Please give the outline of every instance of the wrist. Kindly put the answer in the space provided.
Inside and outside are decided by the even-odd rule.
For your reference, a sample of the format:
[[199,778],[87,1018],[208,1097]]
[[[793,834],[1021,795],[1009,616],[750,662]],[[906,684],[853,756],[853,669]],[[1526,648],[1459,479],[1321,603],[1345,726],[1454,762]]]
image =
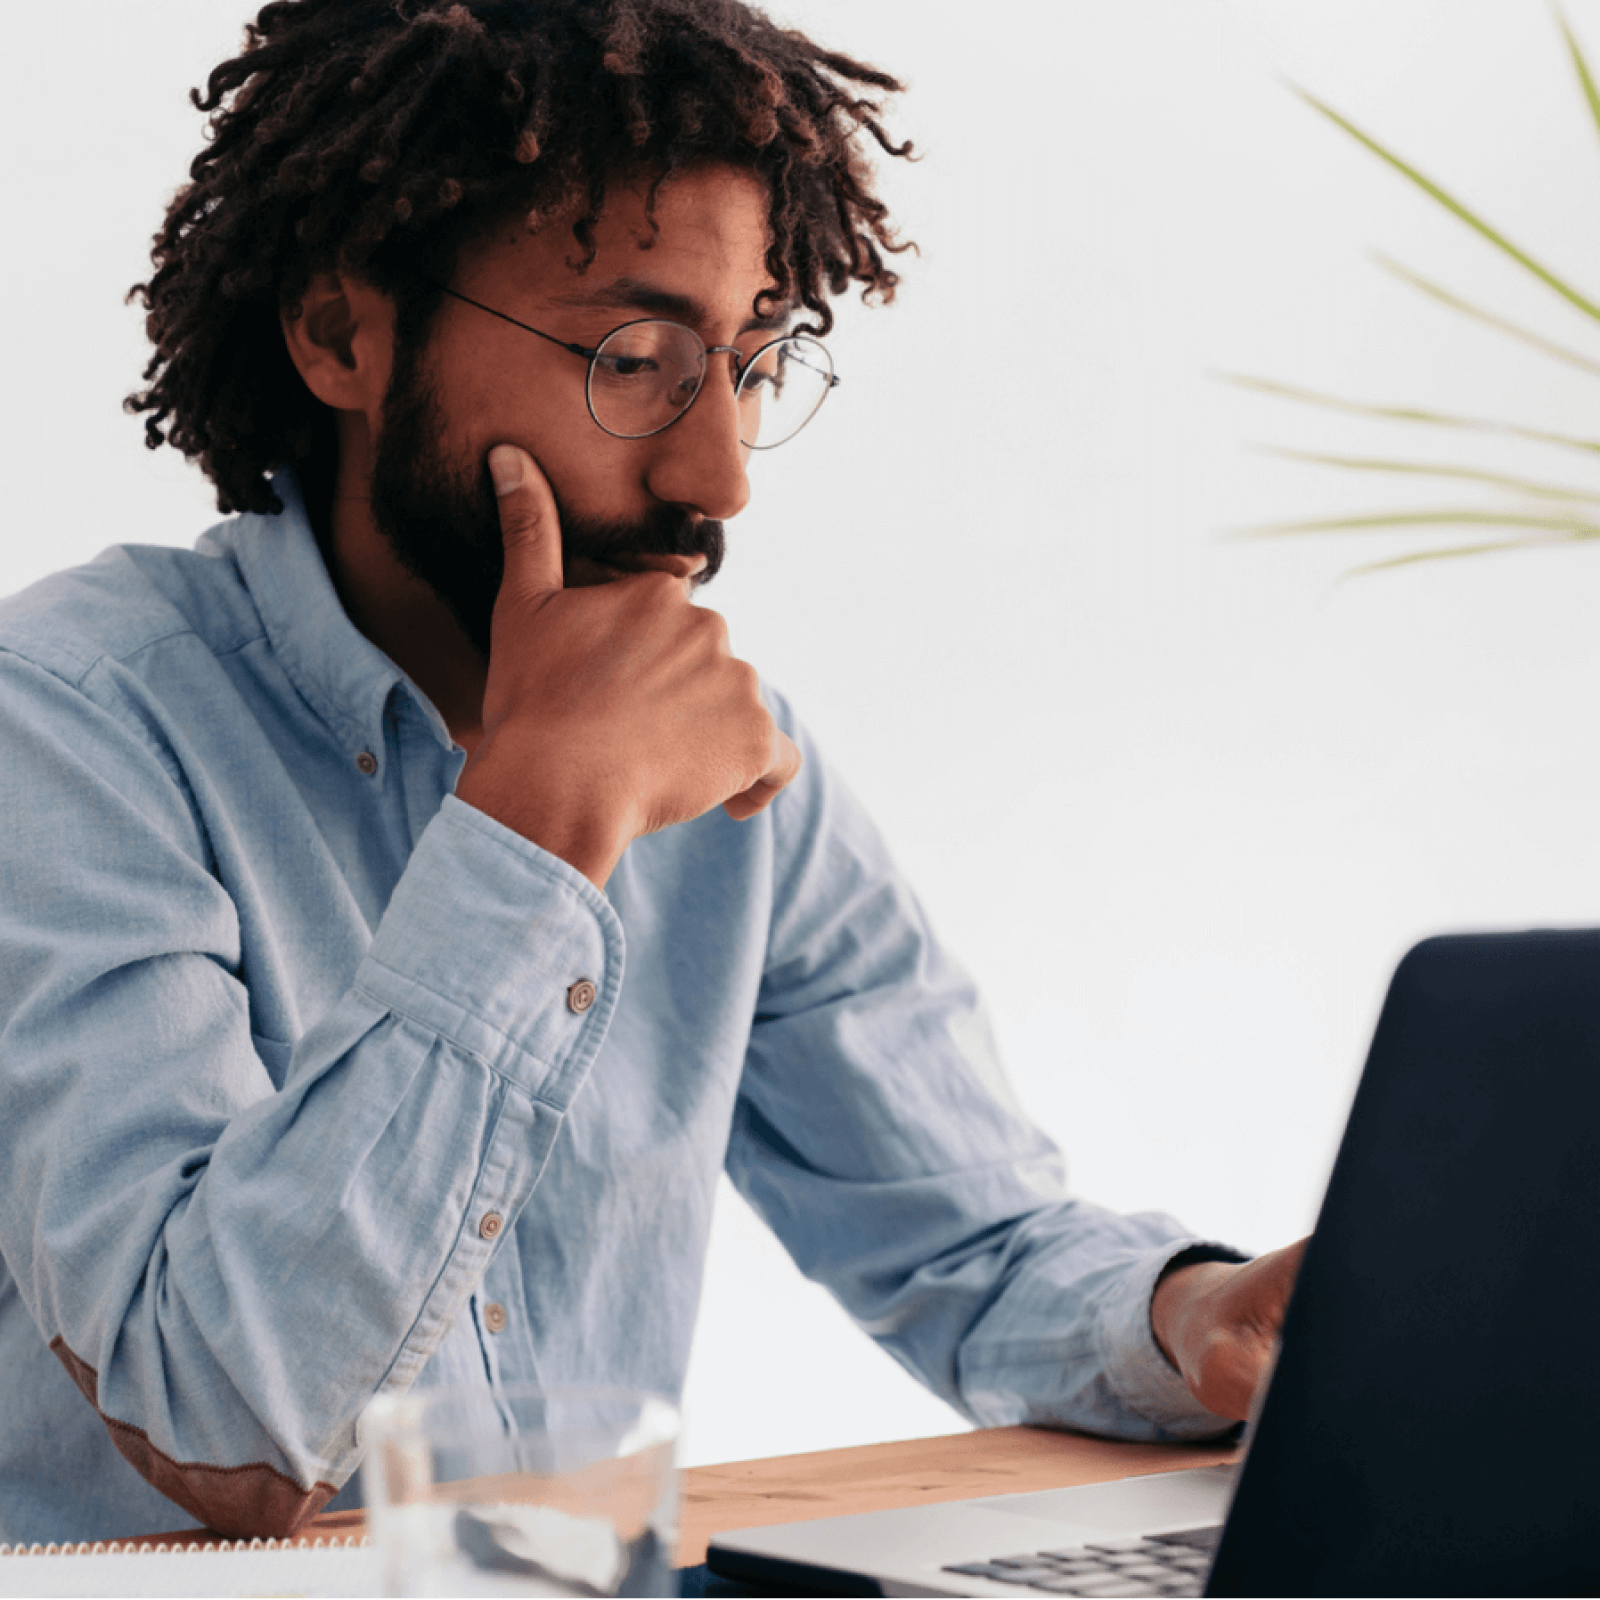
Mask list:
[[1149,1317],[1152,1336],[1171,1366],[1187,1378],[1185,1356],[1197,1313],[1204,1320],[1204,1303],[1209,1294],[1227,1280],[1241,1265],[1237,1257],[1225,1254],[1214,1247],[1201,1245],[1177,1253],[1163,1267],[1152,1292]]
[[508,782],[486,748],[481,745],[463,768],[455,793],[460,799],[575,868],[602,890],[634,834],[625,823],[609,814],[613,808],[587,795],[552,796],[532,789],[524,782]]

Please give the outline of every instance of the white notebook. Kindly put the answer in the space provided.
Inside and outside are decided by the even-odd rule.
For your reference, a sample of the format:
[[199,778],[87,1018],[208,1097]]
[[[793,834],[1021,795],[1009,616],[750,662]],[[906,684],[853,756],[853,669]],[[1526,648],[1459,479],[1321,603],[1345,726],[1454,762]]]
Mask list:
[[234,1597],[264,1596],[361,1597],[379,1594],[378,1554],[365,1540],[351,1538],[298,1541],[257,1540],[210,1546],[178,1543],[149,1547],[116,1545],[0,1546],[0,1595],[40,1597]]

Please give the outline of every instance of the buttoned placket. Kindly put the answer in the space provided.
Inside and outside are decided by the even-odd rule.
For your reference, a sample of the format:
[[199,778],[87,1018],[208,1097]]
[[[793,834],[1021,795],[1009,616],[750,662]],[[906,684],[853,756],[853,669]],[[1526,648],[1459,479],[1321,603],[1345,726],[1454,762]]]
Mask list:
[[[474,1323],[486,1368],[491,1384],[540,1384],[542,1375],[530,1320],[520,1254],[514,1235],[496,1253],[480,1283],[474,1307]],[[498,1332],[488,1328],[487,1306],[503,1306],[507,1320]]]
[[452,793],[466,754],[454,743],[437,712],[421,701],[406,681],[396,682],[387,702],[386,717],[394,743],[403,791],[406,816],[413,845],[436,813],[447,794]]
[[516,1378],[502,1369],[502,1337],[511,1323],[511,1310],[502,1299],[496,1298],[492,1280],[498,1275],[492,1264],[471,1298],[470,1309],[487,1380],[491,1388],[498,1390],[507,1382],[514,1382]]

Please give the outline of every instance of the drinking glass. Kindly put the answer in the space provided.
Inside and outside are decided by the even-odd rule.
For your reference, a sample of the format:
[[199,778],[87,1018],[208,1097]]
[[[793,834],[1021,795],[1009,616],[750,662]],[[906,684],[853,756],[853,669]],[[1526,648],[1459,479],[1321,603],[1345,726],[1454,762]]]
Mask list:
[[674,1461],[680,1420],[676,1407],[662,1396],[620,1389],[548,1389],[508,1385],[497,1389],[444,1387],[376,1399],[363,1415],[363,1493],[386,1596],[669,1596],[677,1593],[671,1563],[676,1541],[677,1487]]

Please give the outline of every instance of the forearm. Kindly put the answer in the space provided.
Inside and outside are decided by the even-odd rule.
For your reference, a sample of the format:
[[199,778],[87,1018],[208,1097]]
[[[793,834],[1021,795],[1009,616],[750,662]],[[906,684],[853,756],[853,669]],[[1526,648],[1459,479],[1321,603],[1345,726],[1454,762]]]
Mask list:
[[[3,1061],[8,1119],[5,1250],[35,1321],[136,1467],[202,1520],[228,1529],[240,1483],[259,1468],[258,1514],[292,1522],[353,1470],[355,1416],[380,1385],[408,1385],[450,1325],[535,1184],[542,1159],[603,1035],[621,977],[620,927],[591,889],[463,806],[451,806],[422,840],[349,990],[300,1044],[276,1091],[252,1048],[240,988],[200,954],[123,965],[114,988],[116,1004],[55,1005],[44,991],[10,999]],[[569,1007],[566,989],[580,976],[597,985],[597,1001],[583,1013]]]
[[[1163,1352],[1152,1331],[1150,1308],[1167,1261],[1194,1247],[1222,1253],[1227,1247],[1187,1241],[1175,1220],[1154,1212],[1128,1217],[1077,1200],[1077,1216],[1050,1219],[1058,1241],[1025,1279],[1021,1272],[963,1346],[963,1375],[970,1392],[992,1395],[993,1413],[984,1422],[1023,1422],[1064,1427],[1119,1438],[1154,1441],[1216,1438],[1229,1430],[1232,1422],[1201,1403]],[[1019,1329],[1033,1329],[1025,1360],[1019,1360]]]

